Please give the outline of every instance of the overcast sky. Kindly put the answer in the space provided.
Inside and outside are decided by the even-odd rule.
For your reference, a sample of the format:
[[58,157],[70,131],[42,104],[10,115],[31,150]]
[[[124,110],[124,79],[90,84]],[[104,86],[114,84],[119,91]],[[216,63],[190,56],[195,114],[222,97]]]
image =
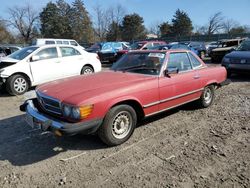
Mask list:
[[[242,25],[250,25],[250,0],[207,0],[203,1],[199,0],[83,0],[85,6],[92,17],[93,15],[93,9],[97,4],[104,8],[106,8],[120,4],[125,8],[127,14],[133,13],[137,13],[144,18],[144,22],[146,27],[148,27],[152,24],[157,22],[170,21],[178,8],[187,12],[192,21],[194,26],[198,25],[201,26],[206,24],[209,17],[216,12],[221,11],[226,19],[227,18],[232,19],[238,22]],[[37,11],[41,11],[42,9],[50,0],[1,0],[0,13],[0,18],[8,19],[8,8],[16,5],[21,6],[26,3],[30,3]],[[65,0],[70,4],[75,0]],[[51,1],[55,3],[55,0]]]

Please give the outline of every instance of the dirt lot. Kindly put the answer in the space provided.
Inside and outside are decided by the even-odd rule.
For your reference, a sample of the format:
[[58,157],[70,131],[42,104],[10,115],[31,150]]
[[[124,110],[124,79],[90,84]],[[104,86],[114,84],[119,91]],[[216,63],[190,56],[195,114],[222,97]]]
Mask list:
[[31,130],[24,120],[24,115],[17,109],[25,97],[11,97],[6,94],[0,94],[0,187],[16,187],[20,188],[35,187],[214,187],[250,187],[250,76],[232,77],[233,83],[216,91],[216,99],[213,105],[206,109],[196,109],[193,104],[187,105],[146,120],[137,128],[129,141],[119,147],[108,148],[95,136],[86,136],[82,135],[64,138],[59,138],[47,133],[43,133],[38,130]]

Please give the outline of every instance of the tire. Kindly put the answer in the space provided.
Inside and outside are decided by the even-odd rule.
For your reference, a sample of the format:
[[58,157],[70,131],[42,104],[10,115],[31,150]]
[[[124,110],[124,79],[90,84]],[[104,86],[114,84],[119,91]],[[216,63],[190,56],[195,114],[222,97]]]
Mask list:
[[227,76],[228,78],[232,76],[232,72],[229,70],[227,70]]
[[9,94],[14,95],[21,95],[25,93],[29,88],[29,84],[27,78],[22,75],[18,74],[14,75],[8,78],[6,82],[6,89]]
[[114,146],[119,145],[123,143],[128,140],[133,133],[134,130],[136,126],[137,120],[137,116],[135,111],[131,106],[127,105],[119,105],[114,107],[106,114],[106,115],[102,124],[98,131],[98,135],[102,141],[108,145],[109,146]]
[[203,60],[205,57],[205,52],[203,51],[201,51],[200,56],[201,59]]
[[199,100],[198,101],[200,107],[205,108],[210,107],[208,106],[212,105],[213,102],[215,97],[215,89],[213,85],[210,85],[205,87]]
[[88,66],[84,66],[81,71],[81,74],[85,75],[94,73],[94,71],[92,67]]

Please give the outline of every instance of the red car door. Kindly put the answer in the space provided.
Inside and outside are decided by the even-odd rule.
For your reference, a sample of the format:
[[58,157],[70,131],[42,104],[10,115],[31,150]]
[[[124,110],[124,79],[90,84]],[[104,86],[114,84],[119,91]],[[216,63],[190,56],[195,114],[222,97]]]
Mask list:
[[167,68],[178,68],[179,73],[169,75],[169,77],[162,77],[159,79],[159,83],[160,101],[159,110],[162,110],[171,108],[194,100],[199,98],[202,91],[200,87],[199,80],[199,75],[198,71],[194,70],[191,64],[188,54],[185,52],[170,52],[167,64]]

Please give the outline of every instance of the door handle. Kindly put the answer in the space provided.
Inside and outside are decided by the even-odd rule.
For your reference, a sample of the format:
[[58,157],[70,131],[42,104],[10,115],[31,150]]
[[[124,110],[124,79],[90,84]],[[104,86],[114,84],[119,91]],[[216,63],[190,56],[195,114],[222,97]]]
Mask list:
[[196,75],[192,78],[197,79],[201,78],[200,77],[199,75]]

